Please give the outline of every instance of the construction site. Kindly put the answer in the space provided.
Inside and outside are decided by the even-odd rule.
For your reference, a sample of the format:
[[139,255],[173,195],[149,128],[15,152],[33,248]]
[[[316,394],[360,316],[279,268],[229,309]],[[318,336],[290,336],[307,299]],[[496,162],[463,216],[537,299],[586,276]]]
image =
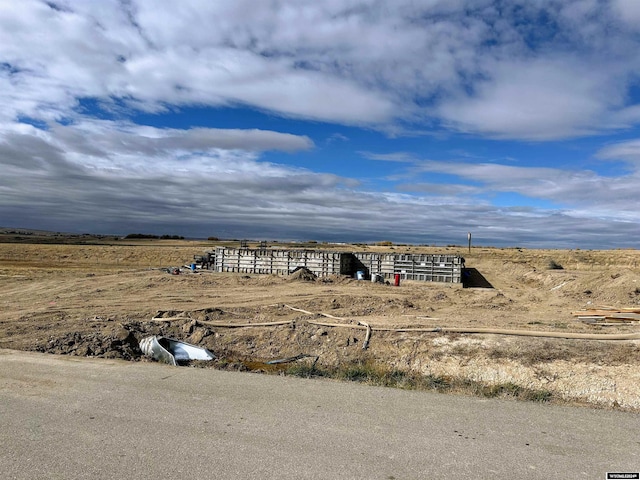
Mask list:
[[207,350],[204,359],[189,360],[174,354],[176,365],[339,379],[405,388],[430,389],[449,394],[477,395],[640,411],[640,253],[635,250],[586,251],[407,246],[343,245],[241,245],[191,241],[82,238],[73,244],[15,240],[0,242],[0,348],[147,362],[160,361],[151,354],[157,343],[166,349],[181,342]]
[[430,254],[352,252],[274,248],[233,248],[221,246],[203,254],[194,256],[194,260],[197,267],[218,272],[281,275],[288,275],[302,268],[306,269],[318,277],[327,277],[331,275],[345,275],[361,280],[370,279],[374,281],[409,280],[462,284],[464,258],[458,255]]

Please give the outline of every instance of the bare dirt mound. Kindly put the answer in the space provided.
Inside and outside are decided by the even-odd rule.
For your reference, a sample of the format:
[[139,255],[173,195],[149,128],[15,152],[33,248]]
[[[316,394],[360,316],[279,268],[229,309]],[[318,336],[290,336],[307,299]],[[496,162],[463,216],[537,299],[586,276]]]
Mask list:
[[303,267],[298,267],[293,271],[289,277],[289,281],[293,282],[300,281],[309,282],[313,282],[317,280],[317,276],[307,268]]

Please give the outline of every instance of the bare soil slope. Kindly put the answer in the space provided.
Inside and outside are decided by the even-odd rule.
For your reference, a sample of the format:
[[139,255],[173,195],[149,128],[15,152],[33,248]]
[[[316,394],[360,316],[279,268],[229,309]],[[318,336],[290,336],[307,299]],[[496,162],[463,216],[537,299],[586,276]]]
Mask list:
[[[480,334],[374,331],[367,351],[362,349],[366,330],[355,328],[361,321],[375,327],[474,327],[584,333],[640,333],[640,325],[594,326],[578,322],[570,312],[600,305],[625,307],[640,306],[640,252],[633,250],[597,251],[564,251],[473,248],[471,253],[457,248],[394,247],[397,252],[458,253],[494,288],[463,288],[457,285],[405,281],[399,288],[338,276],[314,280],[303,275],[288,277],[201,272],[170,275],[163,268],[182,265],[204,250],[202,243],[159,241],[125,245],[67,245],[0,243],[0,347],[80,355],[141,359],[138,340],[155,333],[206,346],[218,356],[217,367],[226,364],[268,370],[265,361],[304,354],[318,357],[317,366],[333,367],[343,364],[382,364],[392,371],[410,373],[461,384],[494,386],[496,395],[519,389],[540,393],[539,399],[551,398],[600,406],[640,410],[640,341],[575,340]],[[234,325],[286,321],[293,324],[229,328]],[[350,324],[354,328],[321,326],[313,322]],[[548,269],[551,261],[564,269]]]

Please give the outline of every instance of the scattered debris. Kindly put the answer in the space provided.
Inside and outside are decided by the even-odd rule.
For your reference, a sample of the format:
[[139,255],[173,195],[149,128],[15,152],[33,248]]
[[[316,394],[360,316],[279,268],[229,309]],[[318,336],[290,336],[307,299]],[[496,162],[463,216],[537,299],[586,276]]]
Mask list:
[[[567,332],[549,331],[515,330],[511,329],[491,328],[459,327],[410,327],[406,328],[386,327],[372,327],[361,322],[357,324],[343,323],[332,323],[320,322],[313,320],[306,320],[307,323],[314,325],[328,327],[342,327],[356,329],[363,329],[380,331],[403,332],[435,332],[474,334],[484,334],[507,335],[531,337],[539,337],[569,339],[600,340],[636,340],[640,339],[640,333],[604,334],[591,334]],[[322,315],[341,320],[345,320],[322,313],[315,313],[289,306],[285,304],[284,306],[293,310],[302,312],[313,315]],[[640,308],[638,309],[630,309],[634,312],[640,313]]]
[[288,325],[294,323],[294,320],[290,320],[270,322],[237,323],[219,322],[207,321],[203,320],[197,321],[188,317],[179,316],[175,317],[161,317],[157,316],[152,318],[151,317],[151,322],[166,322],[190,320],[195,323],[194,326],[201,324],[216,327],[234,328],[249,327],[258,327],[273,326]]
[[359,321],[358,324],[361,325],[365,326],[367,330],[366,333],[362,348],[365,351],[368,347],[372,332],[372,330],[369,324],[365,322]]
[[613,307],[601,306],[596,308],[580,311],[572,312],[573,316],[578,317],[578,320],[589,324],[601,326],[606,325],[611,325],[630,324],[640,322],[640,307],[623,308],[619,309]]
[[151,336],[140,339],[140,348],[144,354],[153,358],[161,362],[176,366],[178,361],[201,360],[207,361],[215,359],[215,356],[207,349],[177,340],[159,336]]
[[314,366],[317,361],[319,357],[317,356],[306,354],[299,354],[299,355],[292,357],[284,358],[282,359],[272,360],[265,363],[271,365],[278,364],[289,363],[306,358],[311,357],[315,357]]
[[286,308],[313,316],[318,315],[338,320],[346,321],[348,320],[342,317],[333,316],[333,315],[321,312],[312,312],[302,309],[293,307],[289,305],[285,304],[282,305]]
[[36,346],[33,350],[57,354],[111,358],[118,358],[126,360],[134,360],[140,357],[139,343],[133,333],[125,327],[120,326],[103,331],[99,330],[90,333],[82,332],[70,332],[64,335],[50,335],[42,346]]
[[566,285],[567,284],[574,279],[570,279],[570,280],[564,282],[556,286],[551,288],[550,291],[554,291],[559,289]]
[[384,276],[381,274],[376,273],[372,273],[371,276],[371,282],[374,283],[380,283],[384,284]]
[[182,270],[178,267],[169,267],[167,268],[162,268],[161,270],[167,273],[174,275],[178,275],[182,273]]
[[548,269],[553,270],[563,270],[564,268],[561,264],[557,263],[554,259],[550,259],[548,263]]

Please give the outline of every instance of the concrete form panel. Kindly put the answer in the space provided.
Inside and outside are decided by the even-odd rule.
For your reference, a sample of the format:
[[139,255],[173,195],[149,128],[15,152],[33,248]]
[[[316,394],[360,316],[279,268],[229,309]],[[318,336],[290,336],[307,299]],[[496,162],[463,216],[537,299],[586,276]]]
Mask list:
[[464,264],[464,258],[456,255],[405,254],[385,254],[353,252],[359,264],[368,269],[368,274],[379,274],[388,279],[393,278],[396,274],[400,274],[401,279],[453,283],[461,283]]
[[215,252],[209,252],[203,257],[208,259],[207,267],[219,272],[289,275],[298,267],[305,267],[320,277],[336,274],[353,275],[359,271],[363,271],[366,277],[376,273],[387,279],[392,279],[396,274],[400,274],[401,279],[436,282],[461,283],[464,264],[464,258],[454,255],[405,254],[386,253],[345,252],[305,250],[257,249],[217,247]]

